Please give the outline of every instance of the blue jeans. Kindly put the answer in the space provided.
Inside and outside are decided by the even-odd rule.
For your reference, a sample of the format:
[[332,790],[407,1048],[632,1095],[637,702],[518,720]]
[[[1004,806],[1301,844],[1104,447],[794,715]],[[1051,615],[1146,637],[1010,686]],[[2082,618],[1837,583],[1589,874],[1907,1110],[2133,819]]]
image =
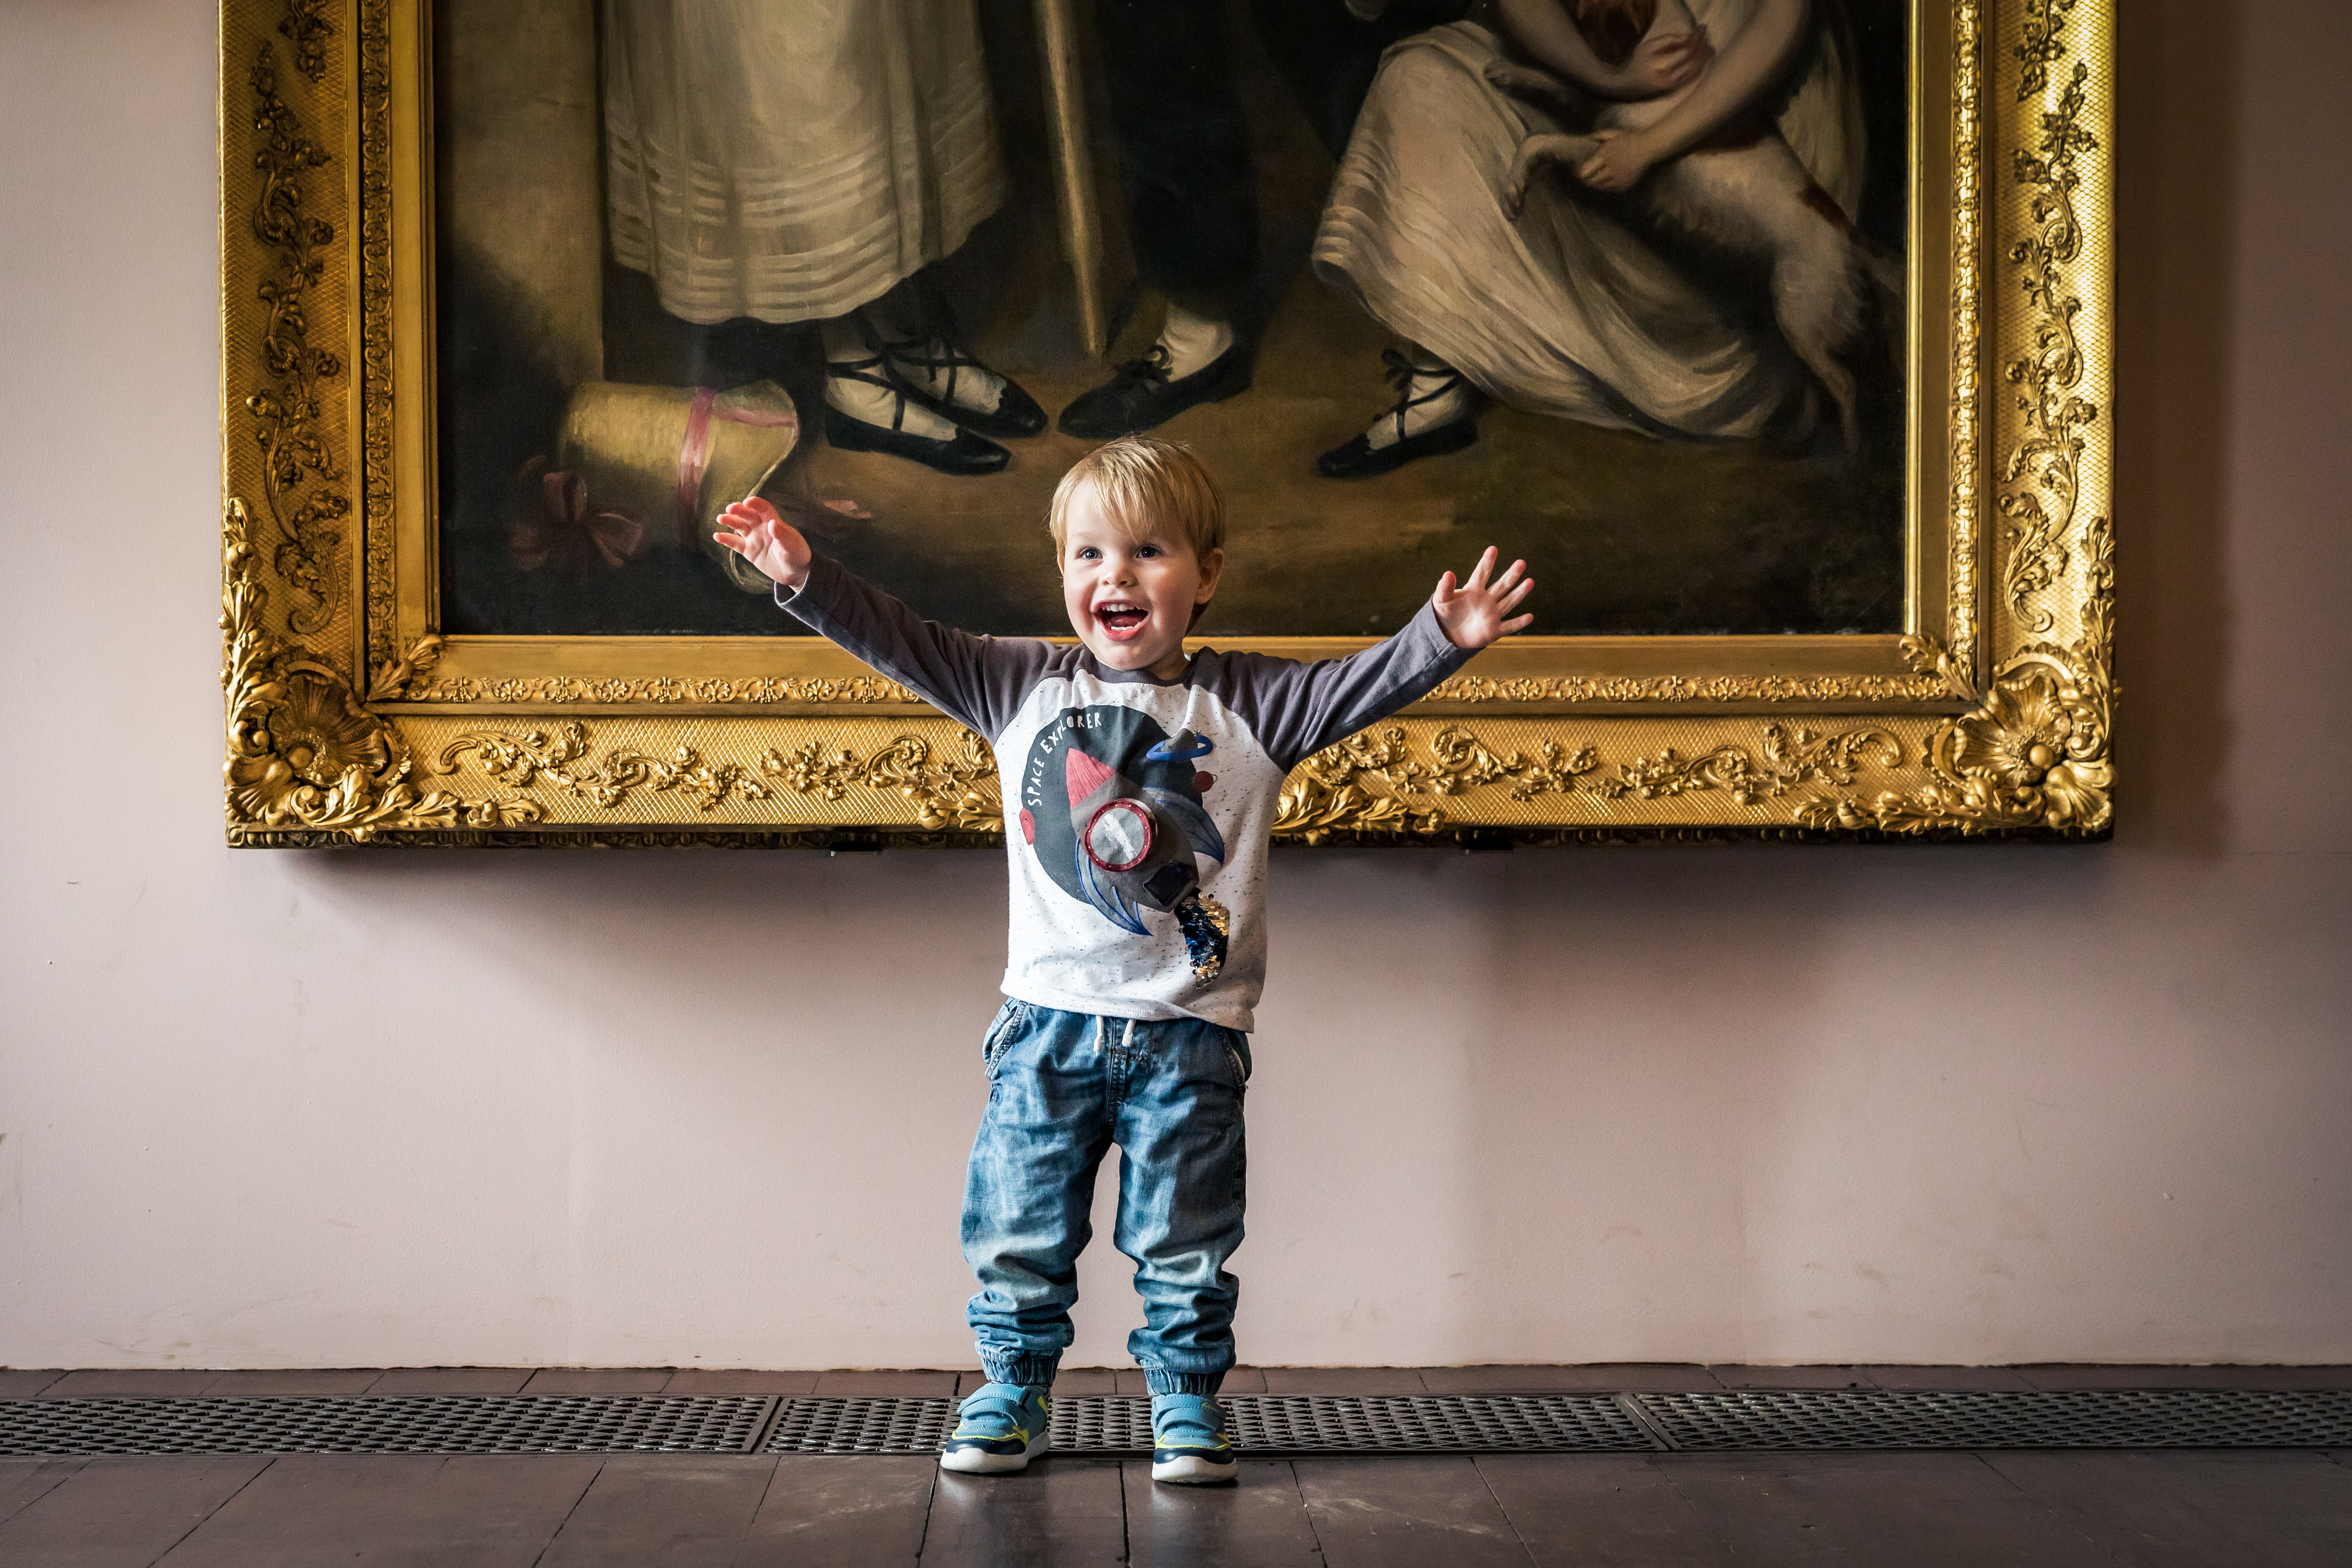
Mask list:
[[1152,1392],[1213,1394],[1234,1362],[1232,1322],[1239,1284],[1222,1266],[1242,1241],[1246,1173],[1243,1103],[1251,1061],[1244,1034],[1194,1019],[1132,1020],[1070,1013],[1013,1000],[1000,1011],[982,1045],[992,1090],[970,1160],[961,1226],[962,1250],[982,1287],[966,1310],[987,1375],[994,1382],[1047,1385],[1073,1336],[1069,1310],[1077,1298],[1076,1262],[1091,1237],[1090,1212],[1097,1167],[1114,1142],[1121,1149],[1116,1246],[1136,1264],[1135,1285],[1145,1304],[1146,1323],[1128,1343]]

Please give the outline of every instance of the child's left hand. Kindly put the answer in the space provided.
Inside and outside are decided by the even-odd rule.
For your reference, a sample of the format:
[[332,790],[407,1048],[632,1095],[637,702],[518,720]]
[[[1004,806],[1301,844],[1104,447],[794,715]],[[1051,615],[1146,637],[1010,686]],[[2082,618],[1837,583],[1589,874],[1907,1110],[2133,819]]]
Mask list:
[[1527,563],[1517,560],[1490,585],[1486,580],[1499,555],[1492,546],[1486,549],[1465,582],[1457,586],[1454,574],[1448,570],[1440,579],[1430,602],[1448,638],[1455,647],[1473,651],[1486,647],[1502,637],[1522,630],[1533,621],[1531,613],[1505,619],[1533,588],[1532,578],[1523,578]]
[[1576,171],[1579,179],[1592,189],[1607,192],[1624,191],[1639,182],[1657,160],[1646,135],[1641,132],[1601,130],[1593,133],[1600,145]]

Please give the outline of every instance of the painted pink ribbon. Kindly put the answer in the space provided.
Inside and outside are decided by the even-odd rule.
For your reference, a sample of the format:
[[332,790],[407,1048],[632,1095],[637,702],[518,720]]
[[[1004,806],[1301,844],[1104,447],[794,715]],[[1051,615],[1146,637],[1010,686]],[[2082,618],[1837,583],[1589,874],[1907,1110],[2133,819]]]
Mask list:
[[681,548],[692,550],[700,544],[699,495],[708,465],[713,436],[712,419],[762,428],[786,427],[797,423],[793,413],[717,406],[718,392],[709,388],[697,388],[692,401],[680,452],[677,493],[677,537]]

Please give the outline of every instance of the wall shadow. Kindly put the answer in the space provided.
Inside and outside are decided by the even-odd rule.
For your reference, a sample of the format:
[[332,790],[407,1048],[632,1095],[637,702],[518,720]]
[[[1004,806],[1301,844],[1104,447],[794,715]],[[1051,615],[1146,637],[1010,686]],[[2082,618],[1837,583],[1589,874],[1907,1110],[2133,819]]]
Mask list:
[[2225,698],[2231,673],[2229,585],[2224,543],[2229,438],[2236,395],[2231,359],[2239,319],[2233,247],[2241,226],[2238,163],[2243,132],[2240,79],[2245,8],[2234,0],[2163,0],[2127,7],[2119,18],[2116,148],[2116,370],[2112,433],[2118,462],[2113,477],[2118,560],[2117,841],[2122,845],[2206,858],[2224,852],[2231,820],[2222,781],[2234,726]]

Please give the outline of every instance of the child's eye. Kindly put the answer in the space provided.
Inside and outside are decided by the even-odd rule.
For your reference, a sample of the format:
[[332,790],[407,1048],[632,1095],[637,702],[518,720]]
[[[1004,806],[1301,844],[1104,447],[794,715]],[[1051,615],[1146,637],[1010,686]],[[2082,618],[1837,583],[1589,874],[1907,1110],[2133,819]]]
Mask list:
[[1160,556],[1162,552],[1159,546],[1150,544],[1144,544],[1137,548],[1136,553],[1139,558],[1155,558]]

